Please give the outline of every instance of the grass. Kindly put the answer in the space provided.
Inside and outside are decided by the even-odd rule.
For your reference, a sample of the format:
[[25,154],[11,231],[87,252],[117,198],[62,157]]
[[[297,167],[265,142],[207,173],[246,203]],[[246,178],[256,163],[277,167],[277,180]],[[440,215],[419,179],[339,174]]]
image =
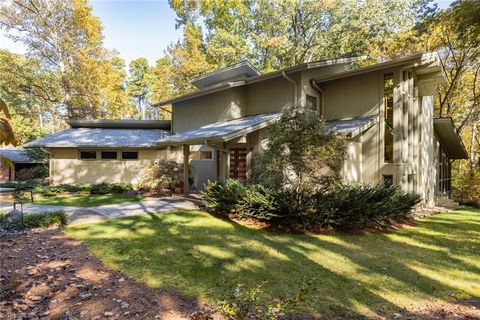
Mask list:
[[86,207],[91,207],[103,205],[124,203],[131,202],[140,201],[142,197],[128,195],[118,194],[98,194],[81,193],[77,194],[60,194],[53,196],[44,196],[40,194],[34,194],[34,204],[51,205],[65,206]]
[[349,314],[370,316],[381,315],[391,315],[393,311],[405,307],[410,310],[418,309],[427,302],[442,302],[471,297],[480,296],[480,210],[466,209],[459,211],[444,213],[421,219],[417,226],[386,234],[346,235],[298,235],[274,233],[251,229],[196,211],[179,211],[109,220],[98,223],[68,226],[66,232],[71,236],[81,240],[106,264],[125,273],[150,286],[178,291],[185,295],[201,300],[212,301],[222,296],[238,284],[253,287],[267,280],[263,290],[272,297],[279,297],[298,290],[304,280],[313,279],[319,290],[309,296],[294,312],[315,315]]

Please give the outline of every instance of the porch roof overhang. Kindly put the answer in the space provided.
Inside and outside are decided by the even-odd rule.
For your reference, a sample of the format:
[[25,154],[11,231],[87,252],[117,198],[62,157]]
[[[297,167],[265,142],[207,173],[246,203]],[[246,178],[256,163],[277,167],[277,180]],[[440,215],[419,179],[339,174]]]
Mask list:
[[248,133],[256,131],[266,127],[281,116],[281,112],[277,112],[273,113],[270,113],[244,117],[242,118],[219,122],[214,123],[190,130],[169,136],[157,141],[156,144],[160,146],[173,145],[190,145],[225,142],[247,135]]
[[28,155],[25,150],[25,149],[21,148],[17,148],[8,147],[4,148],[0,148],[0,161],[2,158],[6,158],[15,163],[36,163],[40,161],[38,161],[30,159]]
[[[218,122],[187,131],[175,135],[171,135],[157,141],[156,144],[160,146],[175,145],[187,145],[204,144],[226,142],[245,136],[249,133],[259,130],[268,126],[281,116],[281,112],[262,114],[222,122]],[[374,125],[378,121],[378,116],[368,116],[358,118],[327,121],[325,125],[326,132],[333,132],[351,137],[356,136]]]
[[452,119],[453,118],[434,118],[434,128],[437,135],[442,144],[445,146],[446,152],[451,159],[468,159],[468,154],[466,150],[462,140],[456,128]]
[[374,125],[378,120],[378,116],[368,116],[349,119],[338,120],[326,121],[325,128],[327,132],[336,132],[334,133],[345,135],[352,138],[360,134]]

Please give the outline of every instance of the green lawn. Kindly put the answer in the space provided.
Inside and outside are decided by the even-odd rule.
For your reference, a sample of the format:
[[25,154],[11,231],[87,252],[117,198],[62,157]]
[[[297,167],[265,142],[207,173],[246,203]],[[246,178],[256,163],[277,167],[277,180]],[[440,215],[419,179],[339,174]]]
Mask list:
[[39,194],[34,194],[34,204],[54,205],[65,206],[88,207],[98,206],[103,205],[123,203],[137,201],[141,200],[141,197],[125,195],[121,194],[103,194],[105,195],[95,194],[82,193],[78,194],[61,194],[51,197],[43,196]]
[[249,229],[231,222],[220,220],[202,212],[182,211],[108,220],[100,223],[68,226],[67,234],[85,242],[91,250],[107,264],[151,286],[179,291],[185,295],[212,302],[238,283],[253,287],[268,279],[264,289],[274,298],[297,290],[304,279],[315,278],[315,284],[319,289],[300,306],[296,312],[315,315],[327,315],[343,313],[369,315],[391,315],[394,310],[405,307],[411,310],[423,306],[425,302],[448,301],[480,295],[480,210],[470,209],[435,215],[421,220],[419,225],[388,234],[348,235],[301,235],[281,234]]

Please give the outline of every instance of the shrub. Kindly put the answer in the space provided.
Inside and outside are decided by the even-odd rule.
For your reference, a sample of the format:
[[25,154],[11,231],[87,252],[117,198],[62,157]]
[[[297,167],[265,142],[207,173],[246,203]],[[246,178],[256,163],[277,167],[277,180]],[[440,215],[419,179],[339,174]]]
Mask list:
[[67,224],[67,218],[66,214],[62,211],[53,212],[34,214],[28,214],[24,216],[24,226],[28,228],[44,228],[53,225],[63,226]]
[[419,195],[415,193],[406,192],[398,186],[389,186],[382,184],[345,184],[327,193],[318,193],[314,195],[315,213],[304,217],[302,223],[310,228],[323,227],[321,228],[329,227],[337,229],[361,229],[369,227],[385,225],[392,220],[401,220],[406,218],[412,207],[418,203],[421,199]]
[[213,309],[205,312],[194,313],[190,319],[200,319],[204,320],[209,319],[255,319],[260,320],[289,319],[288,314],[300,303],[304,301],[314,292],[319,290],[314,284],[316,279],[312,279],[308,281],[303,280],[299,290],[280,297],[272,297],[265,294],[263,287],[269,283],[265,282],[253,288],[247,288],[242,285],[238,285],[221,299],[217,301]]
[[18,187],[19,184],[16,182],[6,182],[4,183],[0,183],[0,188],[14,188]]
[[230,179],[225,180],[227,181],[209,181],[206,186],[202,193],[203,195],[203,203],[208,210],[218,213],[227,213],[232,212],[241,199],[245,197],[245,186],[240,182],[236,180]]
[[49,173],[48,168],[44,165],[39,165],[29,168],[25,168],[18,171],[15,175],[16,179],[20,181],[36,179],[43,179],[47,177],[48,177]]
[[92,185],[90,184],[61,184],[63,185],[55,186],[51,186],[57,188],[59,189],[57,190],[62,190],[62,192],[89,192],[91,188]]
[[250,217],[259,220],[270,220],[278,217],[278,213],[279,207],[276,201],[278,196],[276,191],[263,186],[259,184],[247,184],[243,186],[245,188],[244,195],[237,203],[234,208],[234,211],[241,217]]
[[235,213],[241,217],[250,217],[259,220],[269,220],[277,216],[276,192],[259,184],[246,184],[236,180],[228,179],[224,182],[220,181],[213,182],[209,181],[203,192],[204,198],[203,203],[208,210],[218,213]]
[[177,162],[173,160],[160,160],[156,161],[145,168],[142,174],[142,177],[139,183],[139,187],[143,189],[149,190],[153,189],[157,190],[164,189],[173,189],[177,180],[183,178],[183,164]]
[[[56,212],[50,212],[34,214],[28,214],[24,215],[23,226],[29,228],[43,228],[48,227],[54,225],[63,226],[67,224],[67,218],[66,214],[62,211]],[[0,227],[8,227],[6,219],[4,213],[0,213]]]
[[302,201],[302,210],[297,210],[299,206],[291,206],[298,201],[298,194],[292,190],[277,191],[258,184],[246,184],[229,178],[225,182],[209,182],[203,192],[203,203],[208,210],[218,213],[235,213],[239,216],[253,218],[259,220],[268,220],[272,222],[303,229],[315,230],[326,228],[358,230],[370,227],[388,225],[392,220],[400,221],[406,218],[412,207],[420,201],[420,195],[404,191],[398,186],[393,186],[366,184],[341,184],[329,191],[322,190],[312,194],[301,195]]
[[132,190],[132,186],[130,184],[120,183],[101,183],[99,184],[95,184],[91,185],[90,189],[90,193],[93,194],[108,194],[113,193],[117,194],[122,193],[129,190]]
[[303,109],[294,107],[284,110],[280,119],[269,127],[268,140],[265,150],[257,155],[252,175],[253,181],[275,189],[279,188],[283,190],[293,190],[295,194],[290,198],[292,206],[297,210],[303,210],[305,201],[312,194],[320,190],[329,188],[333,184],[339,182],[341,178],[339,174],[341,168],[342,160],[346,157],[348,142],[344,136],[328,130],[321,115],[307,114]]

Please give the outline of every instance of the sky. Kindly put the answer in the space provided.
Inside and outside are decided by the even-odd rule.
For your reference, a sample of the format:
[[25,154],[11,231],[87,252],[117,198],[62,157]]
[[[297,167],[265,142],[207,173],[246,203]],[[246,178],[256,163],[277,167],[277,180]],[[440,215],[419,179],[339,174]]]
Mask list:
[[[125,59],[127,64],[132,60],[141,57],[146,57],[152,66],[157,59],[164,55],[164,52],[168,45],[178,40],[181,36],[181,30],[175,29],[175,13],[169,6],[167,0],[91,0],[90,2],[93,8],[93,14],[100,18],[104,28],[105,46],[110,49],[116,49],[121,57]],[[0,30],[0,48],[5,48],[17,53],[24,53],[25,49],[21,44],[12,42],[11,40],[5,37],[4,32]],[[448,7],[452,0],[434,0],[440,8],[444,8]]]

